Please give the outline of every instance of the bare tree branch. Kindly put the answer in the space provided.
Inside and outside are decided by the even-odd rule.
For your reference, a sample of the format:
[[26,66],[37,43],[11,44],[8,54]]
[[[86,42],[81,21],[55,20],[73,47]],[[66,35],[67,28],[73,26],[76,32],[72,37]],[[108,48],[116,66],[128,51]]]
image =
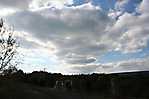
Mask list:
[[13,65],[11,63],[11,62],[13,59],[16,52],[17,44],[16,39],[14,37],[14,33],[13,29],[12,29],[7,26],[5,26],[3,19],[1,19],[0,26],[0,71],[4,71],[3,70],[8,68]]

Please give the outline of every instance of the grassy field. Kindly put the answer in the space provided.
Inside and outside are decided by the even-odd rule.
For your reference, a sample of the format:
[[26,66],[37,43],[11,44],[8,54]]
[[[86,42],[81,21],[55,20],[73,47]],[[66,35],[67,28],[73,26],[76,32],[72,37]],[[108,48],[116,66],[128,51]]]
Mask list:
[[[8,80],[1,80],[0,83],[0,99],[137,99],[135,98],[117,97],[118,98],[114,97],[116,98],[110,96],[100,95],[97,93],[88,93],[78,92],[62,90],[54,89],[46,87],[42,87],[30,84],[20,82],[11,80],[6,79]],[[141,97],[140,99],[142,99]]]
[[1,80],[0,83],[0,97],[1,97],[0,99],[111,99],[109,98],[104,98],[97,94],[93,94],[93,93],[91,94],[76,92],[69,91],[63,90],[54,89],[45,87],[35,86],[37,85],[28,84],[20,82],[18,82],[10,80]]

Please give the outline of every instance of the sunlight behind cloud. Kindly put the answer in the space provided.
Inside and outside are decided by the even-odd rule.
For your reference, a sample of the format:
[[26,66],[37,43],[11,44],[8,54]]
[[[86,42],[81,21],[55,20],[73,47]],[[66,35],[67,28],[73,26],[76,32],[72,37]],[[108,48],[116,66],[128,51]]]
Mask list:
[[33,0],[31,4],[30,3],[29,8],[35,10],[40,8],[51,7],[59,8],[59,9],[63,8],[65,4],[71,4],[72,2],[72,0]]
[[17,38],[19,39],[22,46],[20,47],[26,48],[30,45],[29,44],[31,45],[33,49],[37,49],[41,50],[50,55],[54,55],[52,54],[56,53],[57,50],[55,45],[53,43],[49,42],[46,43],[34,37],[29,33],[25,32],[21,31],[23,32],[17,32]]
[[[121,65],[116,65],[115,61],[127,61],[131,58],[133,59],[142,57],[142,58],[146,57],[141,54],[143,53],[148,54],[149,52],[147,52],[149,44],[148,23],[148,0],[143,0],[143,2],[127,0],[115,0],[110,8],[108,3],[107,5],[108,0],[70,0],[33,0],[29,2],[29,7],[24,10],[20,8],[13,14],[7,15],[9,11],[5,10],[0,14],[6,15],[6,20],[8,20],[8,23],[13,25],[17,31],[24,31],[19,37],[21,41],[22,48],[30,51],[31,52],[26,52],[22,50],[22,52],[29,54],[26,61],[33,65],[50,66],[54,65],[57,71],[64,69],[64,73],[69,73],[68,68],[72,69],[72,73],[76,72],[79,73],[105,72],[113,72],[116,67],[116,71],[131,70],[138,68],[143,69],[139,67],[132,68],[135,62],[131,63],[132,67],[127,66],[123,67],[125,62]],[[57,62],[52,63],[52,59]],[[142,67],[146,68],[146,64],[144,67],[142,62]],[[33,57],[30,57],[30,54],[33,54]],[[51,71],[52,66],[48,68]],[[105,58],[101,57],[105,55]],[[105,60],[103,62],[100,60]],[[49,60],[49,58],[53,58]]]
[[1,16],[6,16],[12,14],[16,12],[14,9],[3,8],[2,10],[1,8],[0,15]]

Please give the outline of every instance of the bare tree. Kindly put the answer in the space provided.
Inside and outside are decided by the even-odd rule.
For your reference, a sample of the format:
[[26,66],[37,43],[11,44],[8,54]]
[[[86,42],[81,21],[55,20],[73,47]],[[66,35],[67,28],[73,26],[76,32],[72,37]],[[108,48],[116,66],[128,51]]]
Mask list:
[[16,40],[14,36],[14,33],[13,28],[8,28],[10,27],[5,24],[4,23],[3,19],[1,19],[0,22],[0,72],[4,71],[4,70],[14,66],[12,63],[14,56],[16,53],[17,44]]

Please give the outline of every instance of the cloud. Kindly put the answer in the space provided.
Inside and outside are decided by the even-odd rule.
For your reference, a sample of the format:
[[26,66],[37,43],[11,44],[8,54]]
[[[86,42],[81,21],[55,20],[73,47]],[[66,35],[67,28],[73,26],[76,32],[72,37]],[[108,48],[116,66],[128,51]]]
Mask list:
[[70,67],[72,68],[67,71],[70,73],[76,74],[75,73],[77,74],[79,73],[83,73],[87,74],[94,73],[95,72],[98,67],[99,69],[99,66],[97,65],[87,65],[85,66],[76,66]]
[[[109,29],[111,33],[110,32],[110,36],[114,36],[112,37],[115,38],[116,42],[116,45],[118,45],[116,48],[116,50],[119,50],[123,52],[127,52],[126,53],[139,51],[145,47],[147,46],[149,38],[149,32],[148,34],[149,30],[148,28],[149,22],[148,20],[149,16],[149,12],[145,7],[147,3],[149,1],[144,0],[138,8],[139,12],[140,10],[141,15],[137,16],[132,14],[126,13],[125,13],[121,16],[119,18],[112,28]],[[146,3],[144,3],[145,1]],[[129,21],[126,21],[127,20]]]
[[104,73],[102,72],[106,73],[121,72],[125,72],[136,71],[140,71],[149,70],[149,57],[141,59],[134,59],[122,61],[116,62],[99,64],[93,65],[94,64],[88,65],[75,65],[69,68],[68,71],[71,73],[95,73],[93,72],[100,73]]
[[115,9],[120,11],[124,11],[125,5],[130,1],[128,0],[119,0],[121,1],[117,1],[115,5]]
[[16,12],[16,10],[9,8],[10,9],[7,8],[3,8],[5,9],[1,9],[0,17],[1,15],[1,17],[10,15],[11,14]]
[[[16,28],[21,31],[25,31],[31,33],[35,37],[46,43],[47,42],[51,42],[56,46],[57,50],[57,51],[56,55],[61,59],[67,59],[64,61],[68,61],[68,63],[77,64],[94,62],[96,60],[92,59],[91,59],[87,57],[92,57],[96,58],[96,55],[104,53],[105,51],[111,49],[102,41],[101,43],[100,41],[105,31],[106,26],[110,25],[111,23],[111,19],[103,12],[90,4],[85,4],[87,5],[80,6],[76,8],[72,8],[60,10],[56,9],[55,10],[49,9],[45,9],[39,12],[25,11],[18,12],[8,17],[7,18],[10,23],[15,25],[15,29]],[[68,59],[69,53],[83,56],[83,58],[81,57],[74,58]],[[15,22],[20,22],[18,23]]]
[[[86,65],[86,67],[82,67],[84,71],[89,65],[94,63],[99,60],[101,55],[110,51],[119,51],[125,53],[130,53],[140,51],[147,46],[149,38],[149,33],[148,35],[149,30],[148,28],[149,24],[148,19],[149,18],[147,6],[146,5],[148,1],[144,0],[138,8],[138,9],[142,14],[137,16],[130,13],[125,13],[119,17],[118,21],[114,19],[109,16],[108,13],[103,12],[100,7],[94,6],[90,3],[87,3],[79,6],[73,7],[66,7],[62,9],[51,8],[49,7],[34,11],[24,10],[8,16],[6,17],[9,23],[14,25],[15,28],[20,31],[24,31],[30,33],[33,37],[37,39],[42,43],[48,46],[49,43],[55,46],[55,50],[57,51],[53,53],[57,56],[60,61],[63,61],[71,66],[74,65]],[[106,68],[112,66],[108,64],[108,66],[100,66]],[[92,72],[98,70],[90,68]],[[96,69],[97,67],[95,63]],[[49,47],[46,48],[49,49]],[[40,42],[35,42],[38,43]],[[113,68],[115,67],[110,67]],[[88,71],[90,70],[85,70]]]
[[149,12],[148,6],[149,4],[148,0],[143,0],[141,6],[140,7],[140,11],[141,9],[143,13],[144,12],[145,14],[145,12]]
[[73,1],[71,0],[32,0],[32,1],[29,6],[29,8],[33,10],[37,10],[41,8],[52,7],[56,8],[61,9],[67,5],[72,4]]
[[65,60],[68,60],[66,62],[70,64],[86,64],[91,63],[96,61],[96,58],[92,57],[88,57],[81,55],[83,56],[79,55],[76,55],[71,53],[71,55],[69,55],[69,52],[65,58]]
[[72,0],[22,0],[24,1],[18,0],[12,0],[14,1],[10,0],[0,0],[0,8],[11,8],[20,9],[18,10],[23,9],[35,9],[43,7],[53,6],[58,8],[59,7],[64,7],[65,4],[71,4],[72,2]]
[[24,9],[28,8],[29,5],[32,0],[22,0],[24,1],[20,0],[0,0],[0,8],[11,8]]
[[122,61],[115,63],[110,64],[116,67],[112,68],[109,68],[109,71],[107,68],[107,72],[116,72],[120,71],[118,72],[126,71],[124,72],[129,71],[140,71],[149,70],[149,65],[148,67],[149,62],[149,58],[147,56],[146,58],[140,59],[133,59],[126,61]]

